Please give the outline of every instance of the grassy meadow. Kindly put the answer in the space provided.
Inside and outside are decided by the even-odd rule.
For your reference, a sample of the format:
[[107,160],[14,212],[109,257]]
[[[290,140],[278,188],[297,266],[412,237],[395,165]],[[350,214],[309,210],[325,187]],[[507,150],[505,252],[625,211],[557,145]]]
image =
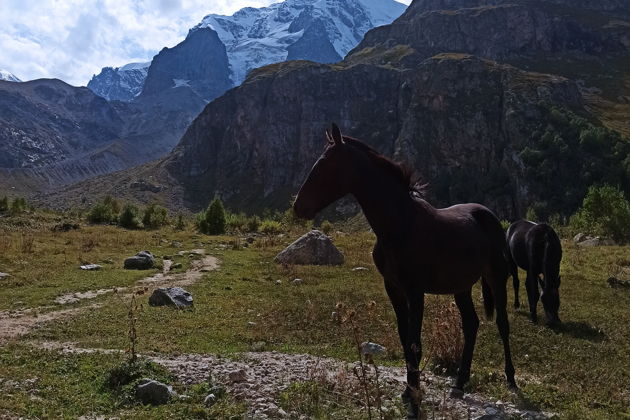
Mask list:
[[[400,366],[404,365],[392,310],[370,255],[375,236],[368,232],[344,233],[344,226],[336,226],[331,236],[347,259],[340,267],[282,266],[272,262],[277,252],[309,229],[296,227],[280,235],[258,235],[250,246],[244,247],[246,236],[209,236],[196,233],[191,226],[181,231],[168,226],[158,230],[126,230],[113,226],[92,226],[82,223],[80,229],[57,233],[50,228],[66,219],[46,212],[0,219],[0,271],[11,275],[0,280],[0,322],[22,311],[39,316],[62,308],[54,299],[62,294],[118,287],[131,287],[139,280],[160,270],[123,271],[122,259],[144,249],[181,263],[184,272],[195,257],[179,251],[201,248],[219,260],[220,268],[205,273],[199,282],[185,288],[194,295],[194,311],[148,306],[144,295],[137,297],[143,306],[137,315],[138,351],[142,354],[177,355],[191,353],[208,353],[232,357],[255,348],[290,353],[304,353],[353,361],[357,359],[353,335],[348,326],[331,320],[332,311],[355,310],[355,330],[361,338],[385,345],[389,351],[380,364]],[[511,340],[520,394],[509,393],[503,375],[503,351],[494,322],[482,320],[473,362],[470,390],[532,409],[552,412],[564,419],[593,419],[630,418],[630,290],[608,287],[607,277],[630,271],[630,247],[577,248],[572,242],[564,241],[560,314],[563,324],[556,329],[529,323],[527,309],[510,310]],[[209,384],[188,385],[175,383],[175,389],[191,397],[154,408],[130,402],[128,389],[113,391],[105,385],[108,373],[126,357],[123,353],[69,353],[43,349],[42,343],[73,342],[79,347],[124,350],[129,347],[127,310],[120,294],[111,293],[63,306],[63,310],[91,305],[89,310],[38,325],[26,334],[0,340],[0,417],[71,418],[100,415],[133,418],[243,418],[247,404],[229,395],[208,409],[202,404]],[[423,343],[428,365],[439,371],[432,359],[439,351],[440,316],[451,297],[429,297],[425,317]],[[305,413],[317,417],[336,418],[361,418],[359,407],[341,404]],[[152,376],[174,382],[168,371],[152,365]],[[98,263],[104,268],[93,272],[78,270],[81,263]],[[474,292],[478,313],[483,313],[479,286]],[[293,384],[288,390],[299,395],[302,384]],[[521,298],[526,304],[526,294],[522,283]],[[510,306],[513,296],[510,280]]]

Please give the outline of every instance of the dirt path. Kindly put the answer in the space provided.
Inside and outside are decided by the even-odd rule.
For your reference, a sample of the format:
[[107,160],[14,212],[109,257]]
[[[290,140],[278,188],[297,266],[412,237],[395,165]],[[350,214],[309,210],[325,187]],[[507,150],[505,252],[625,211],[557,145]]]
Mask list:
[[[58,306],[46,306],[15,311],[0,311],[0,346],[10,340],[22,336],[45,323],[74,316],[80,313],[98,308],[101,304],[93,304],[77,308],[59,309],[55,310]],[[171,272],[172,260],[165,260],[163,271],[152,276],[143,279],[137,282],[135,286],[143,286],[149,288],[148,293],[159,287],[189,286],[200,280],[204,273],[218,268],[219,264],[218,259],[212,256],[206,256],[204,250],[199,249],[186,252],[202,256],[202,258],[192,261],[190,270],[176,274]],[[113,292],[114,288],[109,288],[82,292],[78,292],[61,295],[54,300],[55,304],[62,305],[72,304],[84,300],[89,300]],[[128,287],[117,287],[117,291],[125,291]]]
[[[252,418],[260,419],[289,417],[298,418],[297,413],[287,413],[278,406],[279,396],[292,382],[316,381],[327,387],[348,395],[362,395],[361,385],[353,373],[355,365],[332,359],[303,354],[287,354],[276,352],[246,352],[231,358],[202,354],[186,354],[174,356],[144,355],[149,359],[169,369],[181,383],[188,385],[206,382],[211,377],[213,382],[222,383],[231,395],[246,402]],[[468,418],[473,419],[486,415],[495,420],[518,418],[529,420],[540,420],[550,418],[551,414],[519,409],[513,404],[491,399],[479,394],[466,394],[463,399],[450,398],[448,392],[450,379],[424,372],[421,377],[425,392],[423,400],[428,407],[428,418],[443,419]],[[379,366],[379,384],[386,394],[394,394],[396,399],[405,386],[405,371],[403,367],[391,367]],[[69,353],[118,352],[115,350],[89,349],[79,348],[71,343],[48,343],[36,344],[47,349]],[[382,404],[393,415],[393,404],[388,400]]]

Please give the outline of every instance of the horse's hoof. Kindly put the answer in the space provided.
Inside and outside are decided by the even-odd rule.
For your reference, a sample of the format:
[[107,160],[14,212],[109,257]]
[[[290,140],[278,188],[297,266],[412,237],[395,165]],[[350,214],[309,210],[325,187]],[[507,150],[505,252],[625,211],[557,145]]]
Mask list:
[[515,309],[519,309],[520,307],[520,301],[519,303],[518,301],[514,303],[514,307]]
[[450,390],[449,396],[452,398],[457,399],[461,399],[464,397],[464,393],[463,389],[455,387],[452,387]]
[[420,412],[419,405],[415,403],[411,402],[410,401],[407,405],[407,419],[411,419],[418,420],[420,419]]

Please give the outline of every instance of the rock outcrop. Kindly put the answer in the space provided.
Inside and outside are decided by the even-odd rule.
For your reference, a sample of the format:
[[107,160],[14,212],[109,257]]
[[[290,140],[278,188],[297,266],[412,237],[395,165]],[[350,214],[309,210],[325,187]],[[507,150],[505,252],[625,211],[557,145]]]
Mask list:
[[151,63],[131,63],[119,68],[104,67],[98,75],[94,75],[88,83],[87,87],[96,94],[110,101],[115,100],[129,102],[139,95],[143,88],[147,75],[148,69]]
[[228,60],[225,47],[214,30],[210,28],[200,28],[190,32],[184,41],[172,48],[164,48],[159,54],[155,56],[148,70],[148,74],[142,91],[141,96],[155,95],[171,89],[189,89],[205,101],[210,101],[219,96],[232,86],[230,79]]

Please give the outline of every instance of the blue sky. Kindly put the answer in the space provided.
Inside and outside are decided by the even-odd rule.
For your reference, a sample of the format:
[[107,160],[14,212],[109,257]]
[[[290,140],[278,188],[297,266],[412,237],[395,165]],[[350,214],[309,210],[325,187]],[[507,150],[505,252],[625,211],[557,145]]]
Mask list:
[[[118,66],[137,61],[149,61],[162,47],[172,47],[184,38],[188,30],[209,13],[231,14],[243,7],[263,7],[278,0],[38,0],[0,0],[0,69],[8,70],[21,79],[26,80],[45,77],[58,78],[77,86],[86,85],[90,78],[104,66]],[[411,0],[402,0],[408,4]]]

